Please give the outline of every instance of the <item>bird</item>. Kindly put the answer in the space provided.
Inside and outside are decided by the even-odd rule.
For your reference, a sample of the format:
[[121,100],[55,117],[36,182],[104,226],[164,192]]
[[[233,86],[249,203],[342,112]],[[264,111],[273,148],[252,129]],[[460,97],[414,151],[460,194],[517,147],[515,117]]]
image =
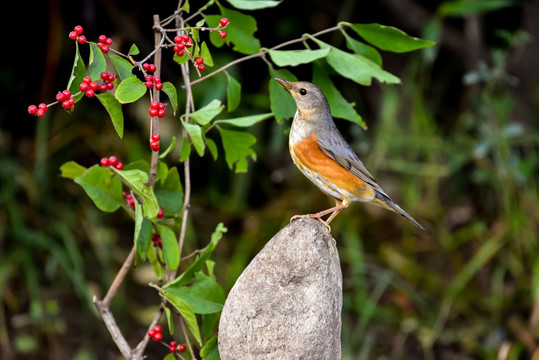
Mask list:
[[[355,201],[368,202],[399,214],[418,228],[424,230],[422,226],[389,197],[378,184],[359,158],[340,133],[334,122],[327,99],[321,89],[312,83],[304,81],[293,82],[275,78],[292,96],[296,104],[297,110],[293,119],[289,135],[289,149],[293,161],[300,171],[324,193],[335,199],[337,205],[314,214],[292,216],[291,221],[301,218],[308,217],[317,219],[323,223],[330,229],[329,225],[336,215]],[[329,214],[326,220],[322,218]]]

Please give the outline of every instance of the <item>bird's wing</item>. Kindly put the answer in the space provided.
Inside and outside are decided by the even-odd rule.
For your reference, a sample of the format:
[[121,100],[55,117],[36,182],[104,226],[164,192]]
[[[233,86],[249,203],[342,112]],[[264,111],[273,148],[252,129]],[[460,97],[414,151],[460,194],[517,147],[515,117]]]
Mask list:
[[346,142],[340,133],[337,132],[338,136],[334,136],[328,137],[323,134],[327,132],[320,132],[317,136],[318,144],[323,153],[334,160],[340,165],[351,172],[360,179],[369,185],[375,190],[386,196],[387,196],[380,186],[376,182],[374,178],[351,148]]

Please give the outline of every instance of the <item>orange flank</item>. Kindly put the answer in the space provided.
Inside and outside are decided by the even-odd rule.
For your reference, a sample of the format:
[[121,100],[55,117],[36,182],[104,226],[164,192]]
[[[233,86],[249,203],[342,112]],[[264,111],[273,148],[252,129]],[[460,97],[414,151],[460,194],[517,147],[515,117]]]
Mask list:
[[[310,137],[306,138],[293,146],[293,153],[297,160],[298,165],[304,167],[307,171],[315,173],[324,180],[327,184],[332,184],[333,189],[337,188],[344,192],[352,194],[358,197],[372,199],[375,195],[373,189],[369,187],[366,183],[344,168],[335,161],[323,153],[319,147],[316,135],[313,133]],[[344,199],[348,196],[342,194]]]

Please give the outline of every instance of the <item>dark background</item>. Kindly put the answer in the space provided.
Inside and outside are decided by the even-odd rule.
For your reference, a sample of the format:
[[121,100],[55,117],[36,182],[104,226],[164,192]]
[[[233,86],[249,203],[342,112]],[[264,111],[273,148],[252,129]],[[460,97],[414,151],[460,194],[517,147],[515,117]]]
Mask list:
[[[344,275],[343,357],[347,359],[507,359],[530,358],[537,347],[537,286],[539,279],[537,236],[539,213],[536,179],[538,174],[539,50],[537,46],[539,6],[538,1],[514,1],[514,6],[475,15],[443,18],[436,13],[442,1],[381,0],[377,1],[287,1],[276,8],[250,12],[258,21],[257,37],[266,48],[343,22],[390,24],[414,36],[438,40],[435,48],[408,54],[382,53],[385,69],[402,78],[402,85],[364,87],[333,75],[332,80],[368,123],[368,131],[341,119],[335,122],[386,191],[428,230],[421,233],[396,215],[367,205],[353,204],[331,224],[340,252]],[[77,185],[59,176],[59,166],[70,159],[89,167],[103,156],[116,155],[125,163],[140,158],[148,159],[146,106],[125,106],[125,138],[120,141],[98,101],[81,101],[72,115],[54,106],[42,120],[28,115],[27,105],[52,102],[56,93],[66,87],[73,61],[74,45],[67,35],[75,25],[82,25],[89,41],[104,33],[114,39],[114,47],[126,51],[133,42],[146,54],[153,48],[152,15],[169,16],[177,5],[172,1],[52,1],[32,3],[19,2],[5,15],[4,34],[0,82],[3,105],[0,110],[0,348],[4,359],[114,359],[119,354],[91,302],[91,295],[102,296],[132,246],[132,223],[123,213],[101,214]],[[257,162],[250,162],[248,174],[230,173],[222,155],[215,163],[210,156],[192,156],[193,195],[186,253],[204,246],[218,221],[230,229],[214,254],[219,281],[227,292],[253,256],[295,214],[313,212],[332,204],[292,165],[287,148],[287,130],[291,124],[269,120],[250,129],[257,138]],[[144,267],[133,271],[113,303],[113,310],[132,345],[142,337],[159,302],[157,293],[145,285],[151,280],[151,269]],[[257,58],[230,69],[243,86],[242,103],[235,116],[268,112],[268,66]],[[224,101],[224,75],[194,87],[197,104],[216,94]],[[162,79],[179,82],[179,68],[165,57]],[[180,133],[172,116],[161,122],[164,141]],[[214,51],[214,57],[222,64],[240,56],[225,47]],[[152,343],[147,350],[150,358],[161,358],[167,350]],[[311,66],[290,69],[301,79],[310,80]],[[336,33],[322,39],[344,49],[344,39]],[[177,153],[168,158],[169,167],[176,163]],[[192,10],[202,3],[191,1]]]

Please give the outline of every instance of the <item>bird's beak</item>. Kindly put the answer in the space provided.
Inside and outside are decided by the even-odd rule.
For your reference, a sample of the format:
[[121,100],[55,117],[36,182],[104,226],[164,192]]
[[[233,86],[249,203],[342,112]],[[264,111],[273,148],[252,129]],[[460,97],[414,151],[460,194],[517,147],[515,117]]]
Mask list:
[[288,90],[290,91],[291,89],[290,83],[288,81],[278,78],[274,78],[274,80],[281,84],[284,87]]

